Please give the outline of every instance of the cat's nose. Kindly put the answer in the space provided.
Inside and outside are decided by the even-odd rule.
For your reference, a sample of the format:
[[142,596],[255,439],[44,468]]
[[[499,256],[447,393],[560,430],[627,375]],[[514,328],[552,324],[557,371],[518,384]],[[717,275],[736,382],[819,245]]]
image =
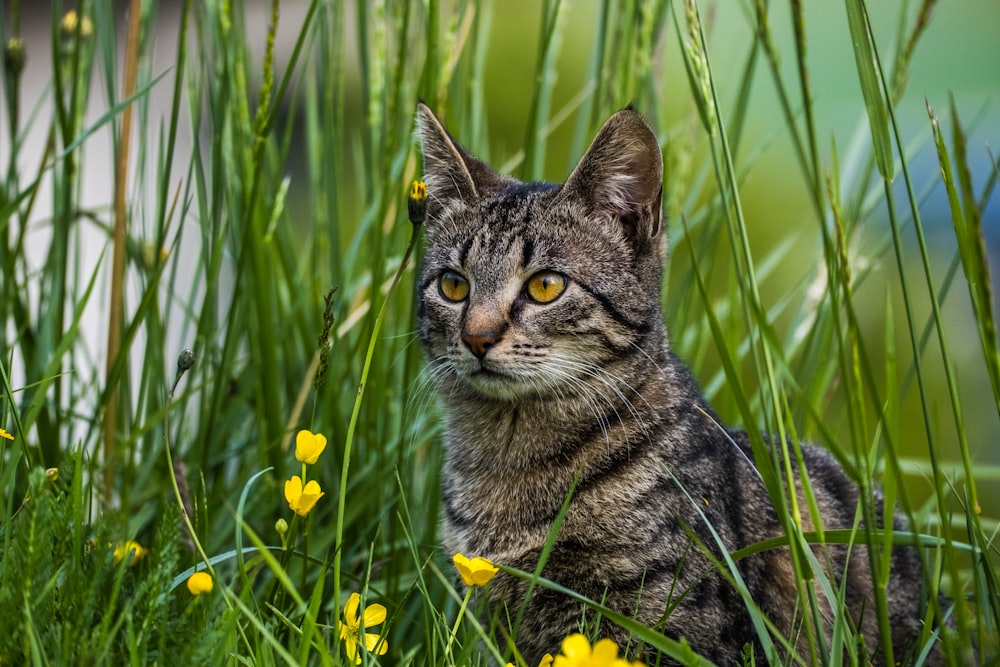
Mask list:
[[489,349],[497,343],[498,337],[494,332],[488,331],[483,333],[471,334],[467,333],[462,335],[462,341],[477,358],[481,360],[484,358]]

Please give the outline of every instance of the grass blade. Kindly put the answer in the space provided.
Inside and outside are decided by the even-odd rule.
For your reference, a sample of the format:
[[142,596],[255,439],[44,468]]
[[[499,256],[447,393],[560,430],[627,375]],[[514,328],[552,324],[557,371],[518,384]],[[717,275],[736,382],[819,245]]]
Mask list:
[[880,173],[885,181],[892,181],[894,177],[894,161],[885,102],[882,95],[882,88],[877,72],[872,40],[871,28],[864,0],[845,0],[849,27],[851,35],[858,74],[868,116],[874,155]]

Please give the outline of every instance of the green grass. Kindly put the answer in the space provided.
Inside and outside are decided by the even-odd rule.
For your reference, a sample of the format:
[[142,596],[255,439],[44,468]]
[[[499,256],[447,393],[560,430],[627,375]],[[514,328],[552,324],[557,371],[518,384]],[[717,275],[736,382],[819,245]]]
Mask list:
[[[1000,360],[982,225],[1000,173],[993,155],[981,174],[969,171],[982,152],[965,138],[978,109],[930,108],[919,127],[902,126],[899,114],[932,3],[905,3],[889,25],[870,26],[864,1],[845,0],[848,26],[835,51],[863,93],[861,159],[835,137],[808,75],[815,58],[805,37],[813,9],[780,2],[739,4],[748,49],[719,68],[708,5],[666,1],[602,6],[586,39],[593,47],[576,89],[558,88],[569,26],[583,8],[556,0],[540,3],[530,96],[516,101],[527,120],[514,147],[497,145],[493,128],[508,124],[493,95],[491,42],[503,17],[498,3],[272,3],[262,20],[238,2],[135,3],[133,33],[117,32],[119,3],[83,0],[76,8],[94,30],[62,24],[66,6],[54,1],[49,30],[28,33],[24,2],[4,4],[0,169],[0,427],[14,436],[0,441],[0,664],[348,664],[337,624],[350,593],[387,608],[385,656],[364,655],[366,664],[484,664],[511,659],[484,621],[438,545],[441,426],[416,339],[410,242],[406,192],[420,172],[412,131],[417,98],[427,100],[466,147],[525,178],[561,179],[605,118],[630,101],[658,128],[665,150],[671,259],[664,305],[672,339],[725,419],[750,426],[760,469],[789,537],[734,553],[716,566],[742,591],[735,562],[757,550],[791,545],[808,653],[786,657],[787,664],[866,662],[845,616],[837,614],[831,644],[815,630],[823,595],[840,609],[838,588],[819,574],[813,543],[870,544],[876,614],[884,626],[888,545],[919,543],[932,601],[939,590],[958,601],[943,641],[954,664],[988,661],[1000,651],[1000,594],[996,489],[1000,468],[988,455],[1000,406]],[[817,509],[807,488],[803,507],[785,493],[790,467],[805,440],[828,446],[867,493],[879,486],[912,522],[913,534],[874,531],[876,506],[865,496],[856,531],[805,531]],[[745,193],[776,142],[790,146],[784,178],[801,185],[797,227],[764,244]],[[306,517],[293,515],[283,497],[284,480],[304,470],[326,493]],[[688,646],[586,601],[602,615],[679,660],[696,661]],[[324,434],[330,443],[318,462],[305,469],[292,455],[300,428]],[[53,58],[45,87],[27,86],[19,46]],[[764,650],[791,646],[747,598]],[[936,152],[941,171],[926,183],[909,168],[920,149]],[[215,590],[194,598],[184,586],[190,572],[207,567],[214,574]],[[930,198],[947,198],[950,230],[925,228]],[[131,538],[150,550],[144,558],[116,563],[113,546]],[[755,428],[780,436],[788,445],[771,458]],[[777,101],[763,133],[755,106],[764,93]],[[95,174],[92,157],[110,151],[110,171]],[[183,348],[193,350],[195,364],[182,373],[176,363]],[[940,620],[946,609],[932,602],[926,618]],[[786,270],[808,252],[806,273]],[[970,384],[988,397],[970,405]]]

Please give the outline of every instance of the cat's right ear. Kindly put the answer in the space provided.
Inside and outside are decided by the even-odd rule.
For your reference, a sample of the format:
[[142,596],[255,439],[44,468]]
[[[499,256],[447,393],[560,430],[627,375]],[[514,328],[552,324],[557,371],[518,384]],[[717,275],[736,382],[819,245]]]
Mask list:
[[488,188],[504,180],[488,166],[465,151],[451,136],[428,106],[420,101],[417,111],[417,128],[424,160],[424,179],[427,184],[429,197],[432,202],[444,206],[451,200],[472,201],[480,197]]

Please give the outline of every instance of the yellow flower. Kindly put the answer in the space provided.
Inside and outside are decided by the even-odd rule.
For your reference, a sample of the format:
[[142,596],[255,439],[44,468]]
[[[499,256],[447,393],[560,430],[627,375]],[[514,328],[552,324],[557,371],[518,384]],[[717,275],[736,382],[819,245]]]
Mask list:
[[0,437],[5,438],[10,440],[14,440],[14,436],[9,433],[3,429],[0,429]]
[[[361,664],[362,660],[357,647],[361,641],[362,627],[361,619],[366,630],[385,621],[386,617],[386,608],[380,604],[372,604],[364,609],[363,616],[359,614],[360,596],[356,592],[351,594],[344,608],[345,621],[340,628],[340,637],[344,640],[348,658],[354,660],[356,664]],[[365,632],[363,640],[366,652],[384,655],[387,651],[387,641],[376,633]]]
[[214,584],[211,575],[204,571],[197,571],[190,576],[186,583],[188,589],[192,595],[196,596],[205,593],[211,592]]
[[307,515],[315,505],[319,498],[325,495],[316,481],[309,481],[303,489],[302,479],[296,475],[285,482],[284,491],[285,497],[291,509],[301,516]]
[[314,434],[307,430],[300,430],[296,437],[295,457],[300,462],[311,465],[316,463],[320,454],[324,451],[327,443],[326,437],[321,434]]
[[642,663],[630,663],[626,660],[618,657],[618,646],[612,639],[601,639],[592,646],[584,635],[577,633],[567,637],[562,641],[561,653],[554,658],[552,667],[630,667]]
[[115,565],[120,564],[124,559],[129,558],[129,565],[133,566],[140,560],[148,554],[148,550],[133,540],[128,540],[124,542],[120,542],[114,546],[114,552],[113,556]]
[[453,558],[454,563],[464,583],[468,586],[485,586],[495,575],[499,570],[492,562],[487,559],[480,557],[475,557],[470,560],[462,554],[455,554]]

